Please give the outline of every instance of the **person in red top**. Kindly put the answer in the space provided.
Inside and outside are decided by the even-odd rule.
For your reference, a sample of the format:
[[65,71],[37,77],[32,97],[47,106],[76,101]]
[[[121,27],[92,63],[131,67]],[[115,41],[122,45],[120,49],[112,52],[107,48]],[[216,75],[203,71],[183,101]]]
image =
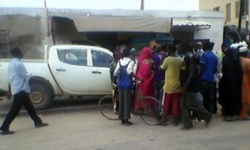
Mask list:
[[[142,96],[154,96],[154,75],[153,66],[154,64],[152,60],[152,56],[153,48],[156,44],[156,42],[150,42],[148,47],[143,48],[142,52],[139,58],[136,72],[136,76],[141,79],[143,79],[143,82],[139,84],[138,89],[139,94]],[[137,97],[136,96],[134,108],[135,110],[136,111],[141,110],[144,108],[143,104],[139,101]],[[148,104],[153,110],[154,106],[154,102],[149,100],[147,101],[146,99],[146,104]],[[152,44],[153,43],[155,44]]]

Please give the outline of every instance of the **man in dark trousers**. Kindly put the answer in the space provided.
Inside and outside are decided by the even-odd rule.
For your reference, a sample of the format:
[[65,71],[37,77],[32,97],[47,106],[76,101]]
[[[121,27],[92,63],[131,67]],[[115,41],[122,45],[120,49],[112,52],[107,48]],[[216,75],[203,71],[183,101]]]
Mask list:
[[184,126],[180,129],[184,130],[188,130],[192,128],[193,128],[192,119],[191,121],[190,112],[192,109],[196,115],[197,114],[201,119],[205,120],[205,126],[208,126],[211,120],[212,116],[203,106],[204,105],[197,103],[195,99],[198,91],[198,74],[196,70],[195,63],[195,59],[193,54],[192,53],[192,47],[189,43],[185,42],[183,42],[178,45],[179,47],[179,53],[183,54],[184,56],[184,61],[183,67],[181,71],[181,75],[180,79],[181,83],[181,98],[180,102],[181,110],[182,121]]
[[215,78],[214,78],[217,71],[218,61],[218,57],[212,52],[214,43],[210,42],[205,42],[203,45],[203,47],[205,51],[202,55],[200,59],[200,87],[200,91],[203,97],[203,99],[204,107],[211,113],[213,112],[213,108],[215,107],[213,103],[214,97],[214,92],[216,92],[214,87]]
[[30,89],[29,84],[29,80],[31,76],[27,71],[24,65],[21,61],[21,58],[23,58],[22,50],[17,47],[16,47],[12,49],[11,50],[11,54],[13,57],[9,65],[8,71],[9,77],[9,83],[11,88],[11,92],[13,96],[14,96],[12,105],[1,127],[0,128],[0,133],[3,135],[16,133],[14,132],[9,130],[10,125],[15,118],[19,113],[23,105],[27,111],[30,116],[34,122],[35,127],[39,127],[48,126],[48,124],[42,122],[41,118],[37,115],[29,97]]

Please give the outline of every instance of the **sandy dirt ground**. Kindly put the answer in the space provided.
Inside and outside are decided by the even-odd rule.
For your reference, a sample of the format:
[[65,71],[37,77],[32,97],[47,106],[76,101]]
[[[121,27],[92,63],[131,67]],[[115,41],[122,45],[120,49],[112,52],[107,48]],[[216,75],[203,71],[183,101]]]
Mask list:
[[[180,130],[181,124],[177,127],[171,125],[165,126],[151,126],[146,124],[137,116],[132,116],[132,121],[135,123],[131,126],[124,126],[120,124],[120,121],[110,121],[101,116],[99,112],[93,108],[89,110],[80,110],[68,112],[63,112],[39,114],[45,122],[49,123],[49,127],[39,128],[35,128],[31,119],[26,115],[21,115],[15,119],[11,126],[11,130],[13,130],[17,133],[10,135],[0,136],[0,149],[3,150],[250,150],[250,121],[243,121],[227,122],[221,121],[219,114],[213,117],[211,125],[206,129],[203,122],[194,122],[194,129],[186,131]],[[0,117],[1,123],[5,117]]]

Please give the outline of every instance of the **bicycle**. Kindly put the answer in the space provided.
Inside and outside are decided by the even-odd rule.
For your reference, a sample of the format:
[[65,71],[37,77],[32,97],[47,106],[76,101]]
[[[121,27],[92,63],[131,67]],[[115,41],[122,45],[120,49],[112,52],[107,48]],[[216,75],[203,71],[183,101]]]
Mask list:
[[[163,111],[163,107],[161,102],[157,99],[155,97],[149,96],[143,96],[139,94],[138,93],[138,98],[140,102],[142,102],[145,107],[144,108],[144,109],[137,111],[137,113],[136,114],[132,112],[131,113],[135,115],[139,115],[142,120],[146,123],[150,125],[158,125],[162,123],[162,118],[160,117]],[[119,101],[119,95],[118,88],[115,86],[113,86],[114,90],[115,90],[114,97],[112,95],[108,95],[104,96],[99,100],[98,105],[99,110],[102,115],[106,118],[110,120],[119,120],[118,115],[119,114],[115,113],[113,105],[113,99],[116,99],[114,100]],[[151,100],[155,104],[155,108],[151,108],[146,102],[146,100]]]
[[114,91],[113,95],[106,95],[100,98],[99,102],[98,103],[98,108],[101,114],[106,118],[110,120],[116,120],[120,119],[118,117],[118,113],[116,113],[116,108],[114,106],[114,101],[117,102],[119,101],[119,94],[118,87],[114,84],[112,84],[112,87]]

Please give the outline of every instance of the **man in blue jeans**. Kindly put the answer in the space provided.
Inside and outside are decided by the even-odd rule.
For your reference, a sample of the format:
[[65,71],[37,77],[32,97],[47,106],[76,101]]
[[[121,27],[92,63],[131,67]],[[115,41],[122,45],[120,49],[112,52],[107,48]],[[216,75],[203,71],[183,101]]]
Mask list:
[[212,51],[214,44],[215,43],[209,42],[205,42],[203,45],[204,51],[205,51],[202,55],[200,59],[200,93],[202,94],[203,98],[203,103],[205,108],[212,114],[214,105],[213,107],[214,92],[217,92],[215,91],[214,90],[214,77],[217,71],[218,61],[218,57]]

